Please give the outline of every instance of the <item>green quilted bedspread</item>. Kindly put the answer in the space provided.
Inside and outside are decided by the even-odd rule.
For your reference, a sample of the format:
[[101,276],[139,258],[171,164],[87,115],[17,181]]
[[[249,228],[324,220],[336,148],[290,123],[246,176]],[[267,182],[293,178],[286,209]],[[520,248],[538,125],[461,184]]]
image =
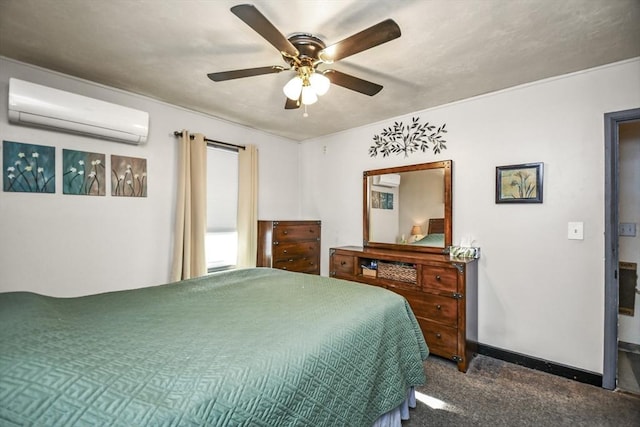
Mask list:
[[53,298],[26,292],[0,293],[0,425],[48,426],[333,426],[370,426],[375,419],[403,402],[408,387],[425,383],[422,360],[429,354],[420,329],[405,299],[384,289],[324,277],[264,269],[246,269],[155,287],[74,298]]

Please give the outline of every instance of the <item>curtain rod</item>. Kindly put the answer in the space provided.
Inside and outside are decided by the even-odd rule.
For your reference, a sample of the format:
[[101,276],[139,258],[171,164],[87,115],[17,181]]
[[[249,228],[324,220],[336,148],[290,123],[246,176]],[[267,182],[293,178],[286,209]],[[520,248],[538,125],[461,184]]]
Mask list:
[[[210,139],[204,137],[204,141],[208,143],[206,144],[209,146],[218,146],[233,147],[233,148],[245,150],[247,148],[243,145],[238,145]],[[182,131],[174,131],[174,136],[178,137],[182,135]],[[194,139],[194,135],[190,135],[190,139]]]

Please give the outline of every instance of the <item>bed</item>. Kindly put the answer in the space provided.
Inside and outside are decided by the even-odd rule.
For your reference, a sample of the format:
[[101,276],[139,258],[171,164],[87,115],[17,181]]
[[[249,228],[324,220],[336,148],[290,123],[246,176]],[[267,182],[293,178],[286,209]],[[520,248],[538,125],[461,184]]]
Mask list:
[[427,246],[440,247],[444,247],[444,226],[444,218],[430,218],[428,224],[427,234],[414,242],[410,244],[416,245]]
[[74,298],[54,298],[27,292],[0,293],[0,424],[5,425],[230,426],[370,426],[385,414],[396,413],[406,400],[408,390],[425,382],[423,363],[429,353],[413,313],[403,297],[380,288],[324,277],[259,268],[231,271],[167,285]]

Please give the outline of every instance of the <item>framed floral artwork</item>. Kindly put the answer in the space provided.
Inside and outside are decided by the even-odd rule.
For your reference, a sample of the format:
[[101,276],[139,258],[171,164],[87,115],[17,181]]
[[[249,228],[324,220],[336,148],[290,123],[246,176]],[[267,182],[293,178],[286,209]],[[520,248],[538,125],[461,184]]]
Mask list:
[[542,203],[543,199],[543,163],[528,163],[518,165],[500,166],[496,167],[496,188],[495,203]]
[[23,192],[46,193],[55,193],[55,147],[9,141],[3,141],[3,188],[5,192]]
[[147,197],[147,160],[143,158],[138,158],[115,155],[111,155],[111,192],[112,196],[133,197]]
[[372,191],[371,208],[378,209],[393,209],[393,193],[388,193],[376,191]]
[[63,149],[63,170],[62,174],[63,186],[63,194],[84,195],[105,196],[106,181],[105,178],[105,154],[95,153],[73,150]]

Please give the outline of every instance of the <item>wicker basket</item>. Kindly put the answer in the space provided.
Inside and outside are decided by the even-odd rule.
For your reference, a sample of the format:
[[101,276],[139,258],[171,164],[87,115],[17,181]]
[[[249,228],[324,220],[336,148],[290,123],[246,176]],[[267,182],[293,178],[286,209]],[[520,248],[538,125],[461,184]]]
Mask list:
[[411,266],[394,264],[379,262],[378,265],[378,278],[381,278],[411,283],[417,283],[417,273],[415,268]]

